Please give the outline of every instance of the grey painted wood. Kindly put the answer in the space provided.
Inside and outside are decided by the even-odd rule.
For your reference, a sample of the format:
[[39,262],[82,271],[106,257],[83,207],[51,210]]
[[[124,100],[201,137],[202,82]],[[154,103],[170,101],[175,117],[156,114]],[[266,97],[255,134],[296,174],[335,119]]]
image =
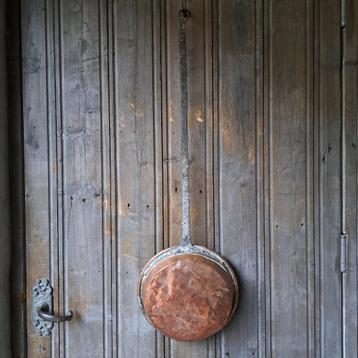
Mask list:
[[188,25],[189,111],[189,142],[191,165],[191,215],[194,242],[213,248],[228,258],[238,273],[241,293],[239,311],[227,328],[217,336],[201,342],[183,343],[164,338],[149,325],[140,312],[136,298],[137,284],[141,269],[154,253],[180,242],[181,232],[178,41],[178,10],[182,1],[106,1],[30,0],[22,3],[23,89],[28,310],[31,304],[31,287],[37,277],[50,277],[55,289],[55,307],[58,312],[69,309],[76,311],[73,322],[56,327],[51,340],[35,336],[28,316],[28,357],[171,357],[332,357],[353,357],[357,345],[356,288],[356,156],[356,62],[357,10],[354,1],[348,1],[350,11],[347,28],[346,102],[347,114],[347,221],[349,233],[349,269],[342,279],[339,269],[340,199],[340,135],[341,105],[339,1],[231,1],[203,0],[187,1],[193,16]]
[[0,256],[0,270],[1,274],[0,279],[0,356],[6,358],[11,356],[10,343],[10,284],[9,280],[10,276],[10,222],[9,181],[8,146],[7,95],[7,68],[6,64],[7,60],[6,43],[6,14],[5,1],[0,1],[0,219],[1,235],[0,243],[1,247]]

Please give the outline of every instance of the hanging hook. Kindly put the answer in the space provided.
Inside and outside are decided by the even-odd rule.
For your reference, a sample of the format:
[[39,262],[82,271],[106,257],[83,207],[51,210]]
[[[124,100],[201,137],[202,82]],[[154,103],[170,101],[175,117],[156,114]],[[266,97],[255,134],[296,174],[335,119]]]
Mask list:
[[189,10],[184,8],[179,11],[179,17],[181,21],[181,22],[185,22],[190,19],[191,14]]

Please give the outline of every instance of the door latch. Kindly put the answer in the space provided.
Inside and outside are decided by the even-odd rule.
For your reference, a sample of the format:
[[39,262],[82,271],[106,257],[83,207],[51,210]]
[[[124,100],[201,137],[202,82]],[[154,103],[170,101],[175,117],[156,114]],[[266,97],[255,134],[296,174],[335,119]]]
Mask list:
[[73,315],[72,311],[70,311],[64,316],[57,316],[53,314],[53,289],[48,279],[44,278],[45,279],[39,279],[37,283],[33,286],[33,291],[32,314],[33,324],[39,336],[49,336],[54,326],[54,322],[60,322],[69,321],[72,319]]

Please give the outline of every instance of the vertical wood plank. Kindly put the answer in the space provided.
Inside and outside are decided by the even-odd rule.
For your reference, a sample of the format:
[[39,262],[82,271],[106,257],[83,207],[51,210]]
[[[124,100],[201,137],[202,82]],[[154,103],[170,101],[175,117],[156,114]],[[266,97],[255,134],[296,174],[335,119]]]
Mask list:
[[271,64],[270,49],[271,42],[270,37],[271,36],[270,17],[269,13],[270,7],[270,1],[263,1],[263,51],[262,55],[263,59],[263,194],[264,248],[264,274],[266,279],[264,288],[265,296],[265,352],[267,356],[272,355],[271,324],[271,275],[270,264],[271,258],[270,254],[271,238],[270,188],[271,184],[270,171],[271,160],[269,148],[270,148],[270,90],[270,68]]
[[[102,9],[102,25],[103,33],[102,45],[104,52],[108,58],[104,56],[102,69],[108,77],[102,79],[104,88],[106,87],[105,82],[107,81],[108,99],[103,96],[103,101],[108,100],[108,117],[109,123],[103,122],[108,131],[108,136],[107,140],[109,141],[107,154],[109,170],[109,183],[107,183],[109,192],[105,192],[103,204],[107,217],[107,223],[104,224],[106,235],[110,236],[111,240],[107,244],[107,248],[110,254],[105,275],[108,285],[111,285],[111,292],[110,305],[108,315],[109,324],[111,332],[107,334],[112,336],[107,339],[112,342],[112,347],[107,347],[107,356],[111,356],[115,357],[119,356],[118,337],[119,337],[118,310],[118,278],[117,274],[118,270],[117,247],[118,240],[117,231],[117,214],[118,210],[117,191],[116,135],[115,96],[115,80],[114,35],[115,29],[114,2],[109,0]],[[108,67],[104,66],[107,60]],[[106,24],[108,33],[106,34]],[[103,159],[105,164],[107,159]],[[107,38],[107,44],[104,42]],[[105,50],[107,46],[107,53]]]
[[340,177],[340,121],[341,117],[340,80],[340,2],[331,0],[319,2],[316,9],[315,22],[315,30],[318,47],[316,51],[317,70],[315,76],[315,82],[317,86],[315,99],[318,130],[317,185],[316,189],[319,196],[317,204],[317,232],[319,239],[319,251],[320,261],[317,267],[319,273],[317,285],[318,289],[319,310],[316,314],[320,323],[320,342],[317,348],[320,356],[341,357],[342,353],[341,308],[341,277],[339,265],[340,252],[339,247],[341,198]]
[[100,73],[101,125],[101,138],[102,182],[102,227],[103,249],[102,253],[103,267],[103,335],[103,357],[112,357],[117,355],[117,347],[115,337],[115,328],[116,322],[114,308],[116,306],[117,298],[116,291],[114,285],[113,255],[115,254],[114,246],[115,236],[115,214],[114,191],[112,176],[114,172],[113,147],[114,138],[112,133],[114,126],[113,121],[111,88],[109,82],[111,72],[110,63],[111,58],[109,54],[112,48],[110,42],[112,34],[109,29],[111,23],[109,19],[109,15],[111,7],[108,1],[99,1],[98,11],[99,13],[99,48],[100,57],[99,62]]
[[267,348],[265,336],[266,332],[266,297],[265,286],[267,278],[265,272],[265,182],[265,138],[264,134],[265,118],[265,110],[264,101],[265,97],[264,76],[265,72],[264,61],[264,4],[262,0],[255,1],[255,73],[256,80],[255,95],[255,144],[256,176],[256,222],[257,268],[257,357],[266,357]]
[[[62,166],[63,224],[63,239],[60,250],[63,273],[63,306],[77,313],[73,321],[65,327],[63,347],[64,356],[81,357],[83,348],[94,357],[102,357],[104,352],[103,263],[103,226],[102,207],[103,185],[102,179],[103,165],[101,151],[103,145],[101,136],[102,124],[101,110],[100,61],[98,0],[76,2],[60,1],[60,45],[61,62],[60,85],[60,101],[62,121],[62,130],[63,162]],[[79,350],[74,349],[81,346]]]
[[[164,150],[164,132],[163,128],[165,111],[165,103],[163,99],[163,86],[165,86],[165,75],[163,69],[163,64],[162,59],[165,52],[165,43],[162,36],[163,23],[162,4],[162,0],[152,0],[152,37],[153,45],[152,49],[153,69],[153,127],[154,153],[154,170],[155,174],[154,197],[155,202],[154,213],[155,236],[154,243],[156,253],[163,250],[165,243],[164,234],[165,220],[164,216],[165,204],[165,184],[166,178],[163,159],[165,155]],[[166,339],[160,332],[156,331],[156,357],[161,358],[167,356],[166,351]]]
[[37,336],[32,325],[32,288],[39,278],[49,278],[49,249],[48,245],[49,223],[48,189],[47,185],[49,169],[48,159],[47,128],[47,101],[46,72],[45,7],[43,1],[25,1],[21,3],[22,11],[22,31],[23,69],[22,73],[23,81],[24,137],[24,157],[25,165],[24,170],[25,196],[26,200],[25,205],[26,224],[25,231],[27,242],[26,246],[27,292],[27,301],[28,357],[51,357],[50,338]]
[[[213,185],[212,194],[212,200],[213,220],[212,224],[213,230],[212,234],[213,236],[213,249],[218,253],[220,249],[220,212],[219,208],[220,202],[219,200],[220,194],[219,170],[220,166],[219,149],[220,144],[219,141],[220,136],[219,125],[219,94],[220,92],[219,85],[219,27],[220,23],[219,18],[219,0],[212,0],[212,79],[212,129],[212,187]],[[221,350],[222,334],[218,332],[213,339],[215,340],[215,348],[214,357],[221,357]]]
[[[203,191],[205,198],[205,219],[206,247],[215,251],[216,224],[216,203],[215,198],[218,192],[217,187],[216,173],[217,161],[215,155],[217,152],[217,144],[215,132],[217,124],[217,117],[214,102],[217,98],[217,94],[214,88],[217,82],[215,76],[215,72],[216,68],[214,51],[216,51],[215,37],[217,36],[216,26],[217,22],[217,5],[215,0],[203,0],[204,12],[203,28],[204,44],[204,85],[202,89],[204,96],[205,141],[205,191]],[[218,356],[218,350],[220,335],[218,334],[213,337],[209,337],[208,342],[207,358],[214,358]],[[214,36],[214,30],[216,33]]]
[[[162,248],[164,249],[170,246],[171,221],[170,210],[171,206],[170,195],[170,172],[171,164],[169,148],[169,127],[171,108],[168,102],[168,77],[169,75],[167,58],[169,45],[168,42],[168,31],[167,0],[159,0],[160,10],[160,47],[161,91],[160,95],[161,99],[161,117],[162,139],[162,196],[163,234],[160,245],[157,245],[157,249]],[[171,351],[170,353],[171,345],[169,337],[163,337],[163,352],[165,357],[170,357]]]
[[164,30],[166,33],[166,101],[167,110],[166,125],[166,133],[167,157],[163,160],[167,160],[168,172],[168,214],[168,242],[169,246],[174,246],[180,244],[181,236],[181,174],[180,167],[181,169],[180,134],[180,90],[179,67],[178,30],[179,25],[178,18],[178,12],[181,7],[181,1],[165,1],[165,7],[166,27]]
[[[61,280],[63,268],[59,259],[59,248],[63,240],[62,221],[63,207],[62,184],[62,142],[61,138],[62,128],[62,120],[59,102],[60,84],[59,86],[60,71],[59,66],[60,62],[59,47],[59,30],[58,2],[52,1],[45,1],[45,17],[46,21],[44,30],[46,38],[46,71],[47,99],[48,153],[48,159],[50,168],[48,180],[48,187],[49,195],[47,199],[49,207],[49,231],[50,281],[54,290],[54,297],[53,302],[54,312],[58,313],[63,312],[63,297],[62,286],[63,280]],[[51,357],[58,357],[60,354],[60,343],[63,339],[63,326],[55,326],[51,338]]]
[[155,189],[156,185],[155,160],[157,145],[154,131],[158,129],[154,116],[153,44],[152,2],[133,1],[117,1],[114,10],[114,38],[115,74],[114,78],[116,139],[116,168],[118,204],[117,211],[118,218],[117,241],[118,266],[117,271],[118,309],[118,344],[120,357],[156,357],[156,337],[154,329],[149,325],[141,312],[136,298],[138,281],[141,269],[155,252],[156,229],[155,212]]
[[307,238],[313,238],[308,233],[308,213],[312,201],[307,192],[309,182],[307,172],[310,168],[310,137],[307,133],[311,124],[307,122],[308,108],[312,100],[308,91],[310,83],[307,74],[309,63],[307,63],[307,43],[310,35],[307,31],[307,4],[303,2],[273,0],[269,3],[268,14],[269,37],[268,100],[269,171],[269,185],[270,245],[269,249],[270,291],[270,316],[271,354],[278,357],[293,356],[308,356],[307,332],[309,327],[307,306],[313,303],[309,298],[309,274],[307,260],[312,258],[312,248]]
[[228,258],[238,272],[240,284],[240,300],[239,311],[230,325],[222,334],[221,357],[253,356],[258,354],[257,336],[258,326],[257,279],[256,204],[256,180],[257,176],[256,147],[256,35],[256,16],[255,3],[251,1],[218,2],[219,30],[218,39],[219,43],[218,47],[219,55],[218,61],[219,91],[218,97],[219,128],[219,230],[220,250],[224,256]]
[[305,194],[306,206],[305,210],[306,240],[306,267],[307,273],[306,280],[307,290],[306,294],[307,326],[307,356],[315,356],[316,323],[315,308],[316,299],[315,294],[316,243],[315,236],[315,198],[314,194],[315,184],[315,136],[314,127],[315,129],[314,95],[314,1],[310,0],[306,0],[305,5],[305,45],[306,49],[305,54],[305,145]]
[[357,335],[357,298],[358,293],[357,280],[357,201],[357,137],[358,133],[357,123],[358,109],[357,111],[358,90],[357,86],[358,80],[358,73],[357,69],[358,55],[357,45],[358,37],[358,7],[356,1],[348,0],[346,10],[346,24],[344,44],[344,51],[343,84],[344,88],[343,97],[344,104],[345,138],[346,164],[346,182],[344,183],[346,192],[346,206],[345,208],[348,239],[347,256],[347,271],[343,275],[343,305],[342,309],[343,329],[343,357],[350,357],[356,355],[358,350]]

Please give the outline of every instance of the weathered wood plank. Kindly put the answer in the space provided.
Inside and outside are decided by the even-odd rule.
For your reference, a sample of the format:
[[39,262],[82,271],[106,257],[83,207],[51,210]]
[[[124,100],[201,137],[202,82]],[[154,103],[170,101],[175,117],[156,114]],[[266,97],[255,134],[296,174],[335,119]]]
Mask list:
[[51,357],[50,338],[37,336],[32,325],[32,287],[38,278],[49,277],[49,249],[48,245],[49,219],[48,189],[47,184],[49,171],[47,133],[47,101],[46,78],[45,17],[45,10],[43,1],[23,1],[22,6],[22,33],[23,65],[23,105],[24,127],[24,157],[25,165],[24,170],[25,196],[26,234],[27,301],[28,357]]
[[240,285],[240,297],[239,310],[233,321],[222,333],[221,352],[221,357],[251,356],[258,355],[257,334],[258,330],[257,253],[256,231],[257,227],[256,216],[257,205],[256,198],[257,163],[256,148],[256,20],[255,3],[251,1],[218,2],[218,75],[219,79],[218,88],[218,130],[219,146],[217,155],[219,159],[218,175],[219,187],[219,238],[219,244],[218,248],[224,256],[228,258],[238,273]]
[[267,15],[269,12],[270,1],[262,1],[263,21],[263,44],[262,48],[263,74],[263,156],[263,200],[264,242],[264,269],[265,285],[264,289],[265,295],[265,299],[264,303],[265,307],[265,356],[269,356],[272,352],[271,331],[271,308],[270,304],[271,294],[270,257],[271,233],[271,229],[270,202],[269,197],[271,181],[270,180],[270,153],[267,149],[270,144],[270,135],[269,126],[270,122],[269,118],[270,108],[270,98],[269,94],[271,89],[269,81],[268,81],[270,69],[270,19]]
[[[215,0],[206,0],[203,2],[204,10],[203,19],[204,53],[204,84],[201,90],[204,95],[205,140],[205,193],[205,218],[206,246],[210,249],[215,250],[215,245],[216,229],[215,224],[217,221],[215,217],[215,209],[217,205],[215,198],[217,194],[217,175],[214,174],[218,164],[215,155],[217,151],[216,131],[217,121],[217,114],[213,104],[216,97],[216,93],[213,89],[217,82],[214,74],[216,69],[214,63],[216,58],[217,65],[217,57],[213,54],[216,50],[215,39],[217,35],[216,27],[217,21],[217,8]],[[209,338],[207,343],[208,345],[207,358],[214,358],[218,356],[219,352],[218,348],[219,344],[220,334]],[[216,33],[214,36],[214,28]]]
[[[211,99],[210,109],[212,114],[211,117],[212,126],[211,124],[212,136],[211,144],[212,156],[212,181],[207,180],[209,184],[212,185],[212,199],[211,208],[209,204],[208,207],[213,211],[212,216],[212,231],[208,229],[208,233],[212,232],[213,237],[208,241],[208,246],[218,252],[220,249],[220,244],[219,240],[220,236],[220,223],[219,198],[220,194],[219,185],[219,168],[220,162],[218,154],[220,130],[219,129],[219,108],[218,104],[219,92],[219,30],[218,32],[219,24],[218,7],[219,5],[217,0],[212,0],[212,13],[211,26],[207,26],[207,31],[211,30],[212,34],[211,62],[212,82],[208,81],[212,88],[207,90],[207,99]],[[215,347],[213,354],[214,357],[221,357],[221,333],[218,333],[212,338],[215,342]],[[208,201],[209,203],[209,187],[208,189]],[[210,220],[208,217],[208,225],[210,225]]]
[[[154,164],[153,168],[155,172],[154,193],[155,206],[153,212],[154,216],[155,234],[154,244],[156,253],[160,251],[165,247],[164,229],[165,221],[164,217],[165,203],[165,184],[166,178],[163,165],[164,151],[164,145],[163,134],[164,130],[163,126],[164,122],[163,119],[166,112],[163,101],[165,81],[165,75],[163,69],[164,62],[161,60],[165,54],[165,42],[163,38],[162,28],[165,21],[162,11],[162,2],[159,0],[153,0],[152,5],[152,26],[153,30],[152,34],[153,48],[152,58],[153,62],[153,124],[154,158]],[[164,336],[156,331],[156,357],[163,358],[166,356],[166,349],[168,346]]]
[[256,171],[256,232],[257,254],[257,348],[257,357],[265,357],[267,352],[266,339],[266,296],[265,287],[266,283],[265,268],[265,239],[266,235],[265,230],[265,191],[265,162],[266,160],[264,148],[265,140],[264,132],[265,124],[265,107],[264,103],[265,95],[264,76],[265,72],[263,51],[264,53],[264,5],[262,0],[256,0],[255,5],[255,69],[256,73],[255,94],[255,149]]
[[118,259],[117,266],[118,312],[118,356],[123,357],[156,357],[156,337],[154,329],[149,325],[141,312],[136,298],[138,282],[141,270],[145,264],[155,252],[156,230],[155,211],[155,187],[156,183],[155,160],[158,145],[154,131],[158,129],[157,119],[153,115],[154,106],[153,57],[153,37],[152,2],[130,1],[120,1],[115,4],[114,13],[114,40],[115,70],[114,83],[116,130],[116,188],[118,197],[117,208],[118,221],[117,234],[117,247]]
[[113,127],[114,129],[113,103],[111,93],[112,87],[110,86],[109,79],[112,74],[112,58],[109,54],[112,49],[113,42],[111,42],[112,36],[111,20],[109,20],[108,15],[112,9],[110,3],[106,1],[99,1],[99,51],[100,55],[99,64],[100,71],[101,111],[101,131],[102,179],[102,213],[103,263],[103,337],[103,355],[105,358],[116,356],[118,351],[117,342],[115,338],[117,321],[115,308],[117,304],[116,283],[116,278],[114,274],[116,270],[114,265],[116,252],[113,243],[115,240],[115,197],[113,176],[115,165],[113,158],[114,150],[113,146],[114,142]]
[[63,158],[62,166],[63,236],[59,252],[63,278],[63,306],[75,312],[74,321],[66,326],[64,333],[63,354],[80,358],[84,349],[94,357],[102,357],[104,353],[104,340],[103,321],[104,313],[103,290],[103,226],[102,207],[103,186],[102,175],[104,170],[101,150],[103,144],[101,135],[102,121],[108,119],[101,116],[101,106],[99,24],[98,0],[76,2],[66,1],[60,2],[60,45],[61,62],[60,85],[60,99],[62,126],[61,130]]
[[[157,245],[157,251],[160,248],[168,248],[170,245],[171,219],[170,212],[171,207],[170,196],[170,183],[169,179],[171,164],[169,149],[169,117],[172,110],[168,104],[167,97],[168,99],[168,74],[169,76],[167,65],[168,44],[167,21],[167,1],[159,0],[160,10],[160,47],[161,91],[160,95],[161,107],[162,148],[162,197],[163,235],[161,241],[161,245]],[[163,353],[164,357],[170,357],[170,351],[171,345],[169,337],[163,337]]]
[[[102,83],[103,88],[107,90],[108,99],[104,92],[102,96],[102,101],[108,101],[108,122],[103,119],[103,124],[107,132],[103,141],[107,146],[107,152],[104,156],[103,161],[108,167],[105,175],[109,183],[106,184],[107,188],[104,192],[103,203],[106,218],[104,224],[105,235],[109,238],[105,244],[106,250],[110,256],[108,260],[105,272],[105,279],[107,283],[107,291],[111,291],[110,303],[106,303],[108,306],[107,327],[107,336],[106,355],[115,357],[119,356],[118,338],[118,305],[117,272],[118,268],[117,253],[117,220],[116,169],[117,165],[115,160],[116,150],[116,132],[115,101],[114,97],[115,91],[115,69],[114,56],[110,55],[114,53],[114,3],[110,1],[103,3],[101,15],[101,23],[102,27],[101,31],[102,37],[101,43],[102,49],[102,63],[101,68],[103,72]],[[108,295],[105,296],[109,299]],[[108,82],[107,86],[105,82]]]
[[315,141],[314,130],[315,126],[314,115],[314,38],[313,32],[314,30],[314,1],[306,0],[306,24],[305,28],[306,40],[305,44],[306,48],[305,55],[305,133],[305,194],[306,206],[305,210],[306,234],[306,250],[307,290],[306,294],[307,306],[307,356],[312,357],[315,355],[316,321],[315,310],[315,304],[316,300],[315,293],[315,268],[316,262],[315,229],[315,198],[314,194],[315,182]]
[[312,158],[307,151],[306,139],[311,140],[307,135],[307,107],[312,101],[307,90],[310,80],[307,76],[307,40],[312,32],[307,31],[307,5],[304,1],[270,1],[268,12],[269,34],[268,62],[269,70],[267,78],[269,88],[268,99],[269,103],[268,114],[269,145],[266,149],[269,153],[269,187],[270,241],[269,254],[270,286],[271,354],[276,357],[304,357],[308,355],[307,333],[308,329],[308,306],[314,303],[309,301],[307,260],[312,253],[308,246],[307,224],[307,213],[312,200],[307,194],[307,172]]
[[314,84],[315,82],[315,109],[316,125],[315,130],[318,134],[316,141],[317,150],[316,159],[316,185],[315,190],[318,196],[316,203],[316,229],[318,241],[316,248],[320,259],[316,264],[317,275],[316,288],[316,299],[318,303],[316,315],[319,326],[317,333],[317,339],[316,354],[323,357],[341,357],[342,353],[341,286],[339,237],[341,228],[340,214],[341,206],[341,198],[340,165],[341,161],[340,140],[341,109],[340,82],[340,2],[332,0],[317,2],[315,9],[315,58],[316,62]]
[[[45,1],[45,17],[46,21],[44,30],[46,38],[46,65],[47,115],[48,137],[48,158],[50,169],[48,177],[48,187],[49,195],[47,199],[49,207],[49,242],[50,268],[50,280],[54,290],[54,301],[53,299],[54,312],[58,313],[62,313],[64,309],[63,304],[63,284],[62,273],[63,269],[60,259],[60,250],[63,240],[63,224],[62,215],[63,211],[62,188],[62,137],[58,134],[62,133],[62,117],[60,105],[60,72],[59,35],[60,30],[58,13],[59,7],[58,3],[51,1]],[[60,356],[60,344],[63,340],[64,327],[61,325],[54,328],[51,340],[51,357],[56,357]]]
[[343,312],[343,347],[344,357],[352,357],[356,355],[358,350],[357,333],[358,318],[357,307],[358,292],[357,281],[357,266],[358,262],[357,251],[357,177],[358,173],[357,164],[357,144],[358,90],[357,86],[358,80],[358,71],[357,67],[358,59],[358,51],[357,47],[358,37],[358,6],[357,2],[353,0],[347,1],[346,16],[346,27],[344,37],[344,44],[343,90],[344,111],[345,135],[345,147],[346,155],[345,166],[346,180],[344,184],[346,192],[346,204],[345,208],[346,220],[346,230],[348,235],[347,258],[347,272],[343,274]]

